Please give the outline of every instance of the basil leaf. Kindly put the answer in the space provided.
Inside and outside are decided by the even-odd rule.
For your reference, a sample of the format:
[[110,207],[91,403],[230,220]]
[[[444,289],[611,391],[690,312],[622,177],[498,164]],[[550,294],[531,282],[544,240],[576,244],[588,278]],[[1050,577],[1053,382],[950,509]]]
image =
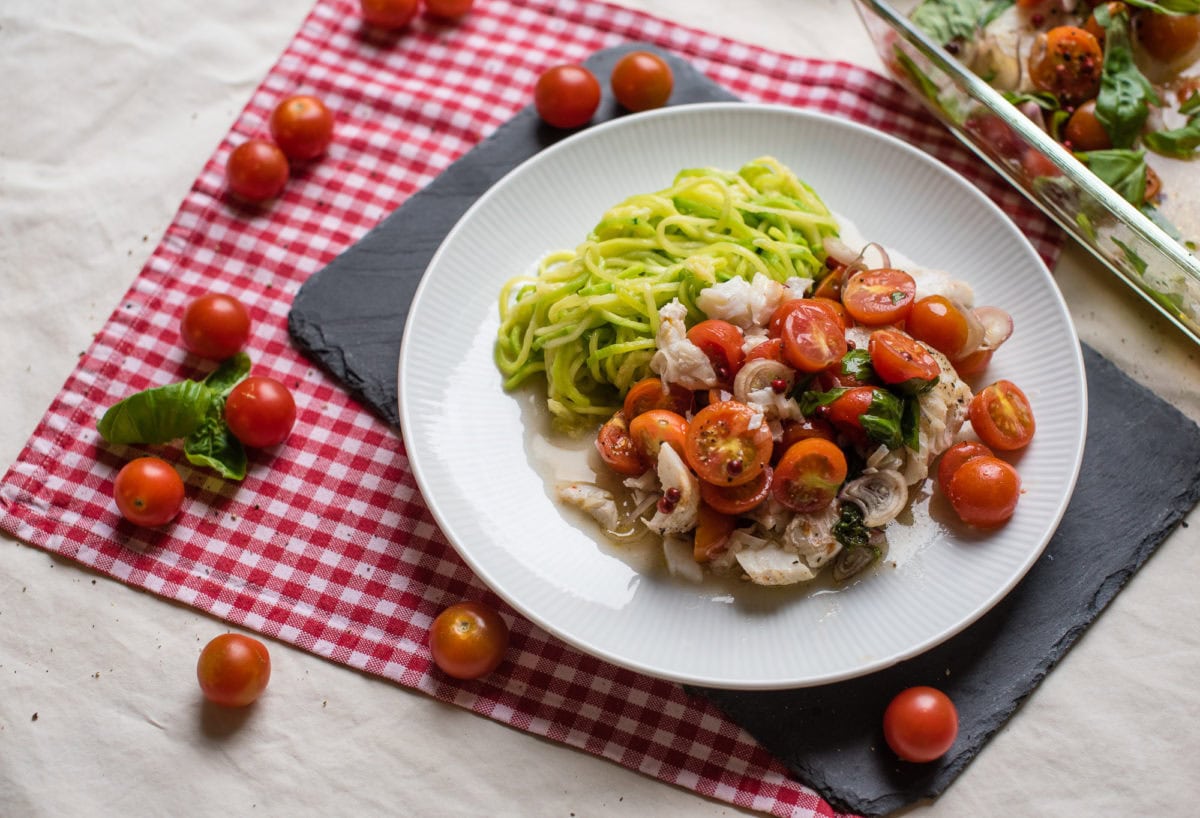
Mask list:
[[1179,114],[1189,115],[1197,112],[1200,108],[1200,92],[1193,91],[1186,101],[1179,107]]
[[911,14],[912,21],[941,45],[945,45],[953,40],[973,38],[986,7],[990,5],[981,0],[924,0]]
[[1162,155],[1183,159],[1190,159],[1195,151],[1200,145],[1200,116],[1193,116],[1188,119],[1187,124],[1180,128],[1149,133],[1144,135],[1144,143],[1150,150]]
[[846,353],[841,362],[841,374],[851,376],[863,383],[868,383],[874,380],[875,376],[869,352],[863,349],[855,349]]
[[149,389],[135,394],[110,407],[99,420],[98,429],[102,437],[109,443],[122,444],[162,444],[191,434],[206,417],[213,399],[211,391],[202,383],[186,380],[180,383]]
[[862,509],[854,502],[844,502],[840,509],[839,520],[832,526],[832,532],[836,540],[846,548],[865,547],[869,545],[870,539],[870,532],[863,522],[864,516]]
[[1150,103],[1160,104],[1160,100],[1149,81],[1135,65],[1130,39],[1128,13],[1109,14],[1105,5],[1097,7],[1097,20],[1106,30],[1106,41],[1100,88],[1095,107],[1096,116],[1110,137],[1114,147],[1119,149],[1132,147],[1148,115]]
[[905,443],[902,433],[902,425],[903,405],[900,399],[885,389],[876,389],[873,395],[871,403],[867,410],[859,417],[859,421],[869,438],[886,446],[890,449],[898,448]]
[[195,431],[190,434],[185,441],[183,451],[188,460],[195,465],[210,467],[226,478],[240,481],[245,477],[247,469],[247,456],[243,445],[232,435],[223,419],[224,400],[217,399],[211,404],[208,415]]
[[1139,206],[1144,202],[1147,174],[1144,150],[1109,149],[1079,153],[1075,156],[1103,181],[1129,202]]
[[203,382],[216,397],[226,397],[234,387],[249,374],[251,367],[251,360],[245,352],[240,352],[221,362],[219,366],[205,378]]
[[1015,108],[1030,101],[1043,110],[1048,111],[1060,110],[1061,104],[1054,93],[1044,91],[1025,93],[1006,91],[1001,94]]
[[919,400],[916,396],[907,398],[904,402],[903,413],[901,421],[901,431],[905,446],[914,451],[920,451],[920,429],[921,409]]
[[825,392],[815,390],[806,392],[800,397],[798,401],[801,412],[805,417],[810,417],[817,408],[829,405],[839,398],[848,391],[846,388],[838,387]]

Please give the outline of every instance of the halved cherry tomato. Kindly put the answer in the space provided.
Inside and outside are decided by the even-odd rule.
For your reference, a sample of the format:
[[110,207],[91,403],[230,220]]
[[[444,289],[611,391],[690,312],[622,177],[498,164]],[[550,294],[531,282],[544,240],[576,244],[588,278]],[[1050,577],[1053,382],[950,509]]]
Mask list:
[[822,438],[809,438],[795,443],[787,450],[776,468],[772,488],[775,499],[788,508],[801,513],[810,513],[826,507],[836,496],[847,475],[848,465],[844,454],[836,444]]
[[781,338],[770,338],[767,340],[758,344],[746,353],[743,365],[757,359],[765,359],[783,362],[783,342]]
[[1142,10],[1137,15],[1135,22],[1135,29],[1138,42],[1151,56],[1165,63],[1170,63],[1187,55],[1200,43],[1200,15],[1182,15],[1158,13],[1150,10]]
[[962,310],[953,302],[941,295],[931,295],[914,302],[906,321],[905,329],[913,337],[935,348],[952,360],[962,354],[970,336],[970,325]]
[[994,457],[994,452],[984,444],[974,441],[961,441],[954,444],[941,455],[937,472],[937,481],[944,491],[953,475],[965,462],[976,457]]
[[630,476],[639,476],[647,471],[648,465],[640,456],[629,431],[629,426],[622,411],[618,411],[601,427],[595,444],[600,457],[611,469],[619,474]]
[[933,761],[949,751],[958,733],[958,716],[956,707],[947,695],[933,687],[917,686],[902,691],[888,704],[883,717],[883,729],[886,742],[895,754],[903,760],[918,763]]
[[1058,95],[1061,101],[1069,103],[1093,98],[1099,93],[1103,60],[1102,50],[1096,38],[1083,28],[1063,24],[1035,38],[1028,64],[1030,79],[1037,88]]
[[699,508],[696,528],[694,535],[693,555],[696,562],[707,562],[725,550],[728,544],[729,538],[736,526],[736,519],[734,515],[722,513],[708,506],[702,502]]
[[995,457],[980,456],[967,460],[952,475],[943,492],[960,518],[967,524],[982,527],[996,527],[1008,521],[1014,513],[1019,499],[1021,482],[1017,471],[1007,462]]
[[817,437],[832,441],[836,440],[833,426],[827,420],[815,417],[798,420],[785,420],[782,424],[782,435],[775,447],[775,459],[778,460],[794,443],[810,438]]
[[732,486],[753,481],[770,461],[773,445],[773,438],[769,427],[762,417],[747,405],[736,401],[725,401],[708,405],[695,415],[689,425],[685,441],[685,459],[702,480],[721,486]]
[[832,260],[827,260],[826,265],[830,271],[821,279],[811,296],[815,298],[825,298],[840,302],[846,265],[836,262],[832,262],[832,266],[830,266]]
[[687,337],[690,342],[701,349],[711,362],[719,382],[723,384],[732,384],[733,378],[744,363],[745,355],[742,349],[744,335],[741,329],[735,325],[719,319],[707,319],[693,326],[687,333]]
[[912,277],[905,271],[889,268],[860,271],[851,276],[843,285],[842,302],[850,316],[861,325],[876,326],[899,322],[906,318],[915,299],[916,285]]
[[970,405],[969,414],[974,431],[985,444],[996,450],[1007,451],[1023,448],[1032,440],[1036,427],[1031,405],[1021,389],[1008,380],[1000,380],[990,385],[975,395]]
[[776,311],[787,310],[781,318],[779,336],[783,341],[784,361],[801,372],[816,373],[840,361],[848,350],[844,326],[835,312],[824,303],[811,299],[801,299],[785,303]]
[[662,444],[671,445],[683,458],[684,454],[684,442],[687,432],[688,424],[685,418],[674,412],[662,409],[652,409],[636,416],[629,423],[629,432],[636,450],[645,462],[653,464],[658,461],[659,449]]
[[430,628],[429,647],[434,662],[446,674],[458,679],[476,679],[493,671],[503,659],[509,643],[509,627],[497,611],[484,603],[468,601],[449,606],[435,618]]
[[629,111],[638,112],[660,107],[666,104],[673,87],[673,73],[669,65],[655,54],[644,51],[633,51],[618,59],[611,73],[611,86],[618,103]]
[[750,511],[766,500],[770,493],[772,481],[772,469],[768,466],[762,469],[757,477],[748,482],[733,486],[718,486],[702,480],[700,484],[701,499],[715,510],[725,514],[736,515],[743,514]]
[[873,401],[878,387],[872,386],[851,387],[825,408],[825,416],[828,421],[843,431],[864,431],[860,419],[861,415],[868,411]]
[[895,386],[905,393],[917,393],[927,388],[940,376],[941,368],[937,361],[924,346],[906,334],[893,329],[880,329],[871,334],[869,341],[869,350],[872,366],[876,374],[884,383]]
[[634,384],[626,394],[623,409],[626,419],[630,421],[646,411],[653,409],[666,409],[684,416],[692,409],[694,402],[694,393],[684,387],[674,384],[665,389],[662,381],[655,377],[648,377]]
[[587,69],[578,65],[559,65],[549,69],[539,76],[535,87],[534,102],[540,117],[551,126],[564,129],[577,128],[587,123],[598,108],[601,97],[600,85],[593,74]]

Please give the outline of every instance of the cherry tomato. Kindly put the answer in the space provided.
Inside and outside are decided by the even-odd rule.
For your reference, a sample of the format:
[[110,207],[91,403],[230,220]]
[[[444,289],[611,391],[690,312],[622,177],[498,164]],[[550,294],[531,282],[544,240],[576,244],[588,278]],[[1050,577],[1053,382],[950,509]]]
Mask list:
[[836,496],[847,475],[848,465],[844,454],[838,446],[824,438],[814,437],[799,441],[788,448],[776,468],[772,489],[775,499],[788,508],[801,513],[814,512],[826,507]]
[[995,349],[980,349],[963,357],[952,361],[955,370],[961,377],[968,377],[978,374],[986,369],[994,354]]
[[878,387],[870,386],[862,386],[850,388],[825,408],[825,416],[828,421],[843,431],[863,431],[860,416],[869,410]]
[[226,633],[216,637],[205,646],[200,655],[197,665],[197,675],[200,687],[205,697],[216,704],[232,707],[241,707],[251,704],[262,694],[270,681],[271,665],[269,654],[264,644],[258,640],[241,634]]
[[215,360],[225,360],[243,348],[249,338],[251,321],[248,311],[240,301],[229,295],[218,293],[208,293],[194,300],[186,307],[182,318],[180,332],[185,347],[196,355]]
[[614,67],[611,76],[611,86],[618,103],[629,111],[638,112],[660,107],[666,104],[673,87],[673,73],[668,64],[655,54],[643,51],[633,51],[621,57]]
[[725,401],[712,404],[699,411],[690,422],[685,440],[685,459],[701,479],[720,486],[734,486],[754,480],[770,461],[773,445],[772,433],[763,418],[747,405],[736,401]]
[[697,527],[695,528],[693,555],[696,562],[707,562],[725,550],[728,544],[729,538],[736,526],[736,516],[723,513],[701,503],[698,513]]
[[897,386],[901,391],[914,393],[925,389],[937,379],[941,372],[941,368],[936,359],[919,342],[902,332],[890,329],[880,329],[871,334],[869,341],[869,350],[872,366],[876,374],[884,383]]
[[1022,390],[1010,381],[1000,379],[975,395],[970,405],[969,414],[974,431],[983,442],[994,450],[1007,451],[1023,448],[1033,439],[1036,426],[1030,403]]
[[591,72],[579,65],[559,65],[546,70],[537,80],[534,98],[535,107],[542,119],[551,126],[567,129],[580,127],[590,120],[599,106],[601,91],[599,83]]
[[757,359],[765,359],[780,362],[784,362],[783,351],[783,342],[781,338],[770,338],[767,340],[758,344],[745,354],[744,364]]
[[700,484],[701,500],[713,509],[724,514],[733,515],[745,514],[755,508],[767,499],[770,494],[773,475],[772,469],[766,465],[755,478],[748,482],[733,486],[718,486],[702,480]]
[[812,294],[812,298],[823,298],[840,302],[846,265],[830,260],[826,262],[827,266],[833,264],[828,273],[822,278]]
[[973,441],[961,441],[953,445],[942,454],[938,466],[937,477],[938,483],[944,491],[954,473],[967,461],[976,457],[993,457],[994,453],[984,444]]
[[801,299],[785,303],[776,311],[787,310],[781,317],[780,333],[784,346],[785,361],[794,368],[803,372],[814,373],[826,369],[841,360],[848,350],[844,327],[836,314],[823,303],[810,299]]
[[814,295],[811,300],[816,303],[822,304],[834,313],[839,320],[844,330],[845,329],[854,325],[854,321],[848,313],[840,300],[821,296]]
[[671,446],[684,458],[684,442],[687,432],[688,424],[684,417],[672,411],[661,409],[652,409],[638,415],[629,422],[629,433],[635,448],[645,462],[652,464],[657,463],[660,445],[666,444]]
[[408,25],[418,12],[419,0],[360,0],[360,6],[363,18],[368,24],[383,29],[396,30]]
[[1064,145],[1073,151],[1088,151],[1103,150],[1112,148],[1111,138],[1095,114],[1095,100],[1089,100],[1076,108],[1067,121],[1063,131]]
[[183,482],[174,468],[164,460],[156,457],[139,457],[126,464],[118,473],[114,482],[114,497],[117,507],[124,518],[135,525],[151,527],[163,525],[174,519],[181,509],[185,492]]
[[476,679],[493,671],[503,659],[509,643],[509,628],[498,612],[484,603],[468,601],[449,606],[436,617],[430,628],[429,645],[433,660],[444,673],[458,679]]
[[1010,519],[1019,500],[1021,483],[1018,473],[1010,464],[995,457],[982,456],[969,459],[957,468],[943,488],[943,492],[962,521],[970,525],[989,528],[1002,525]]
[[266,140],[251,139],[235,148],[229,157],[226,168],[227,187],[234,195],[250,203],[260,203],[278,196],[283,189],[289,177],[289,168],[285,154],[279,147]]
[[694,404],[694,392],[673,383],[665,389],[662,381],[655,377],[648,377],[634,384],[626,394],[623,410],[626,419],[631,420],[646,411],[653,409],[666,409],[680,415],[685,415],[690,412]]
[[1074,26],[1065,25],[1053,28],[1035,39],[1028,65],[1030,78],[1037,88],[1057,94],[1062,102],[1078,102],[1096,97],[1099,91],[1103,58],[1102,50],[1096,38],[1085,29]]
[[285,385],[272,378],[261,376],[252,376],[244,379],[234,387],[226,399],[225,410],[225,420],[232,434],[245,445],[257,448],[271,447],[283,442],[288,437],[296,419],[296,407],[292,394]]
[[474,0],[425,0],[425,9],[428,14],[439,19],[450,20],[456,20],[464,16],[471,10]]
[[944,354],[952,360],[962,354],[970,336],[970,327],[967,318],[961,309],[953,302],[941,295],[931,295],[914,302],[906,321],[905,329],[913,337],[931,346]]
[[1200,15],[1179,15],[1158,13],[1151,11],[1138,12],[1135,22],[1135,29],[1137,40],[1147,53],[1164,63],[1172,63],[1189,54],[1200,42]]
[[628,422],[623,412],[618,410],[601,428],[595,444],[602,460],[614,471],[620,474],[630,476],[639,476],[647,471],[648,465],[641,457],[630,433]]
[[707,319],[693,326],[687,333],[688,340],[702,350],[710,361],[719,381],[723,384],[731,384],[735,375],[744,363],[745,355],[743,351],[744,335],[741,329],[731,323],[717,319]]
[[916,283],[909,274],[901,270],[886,268],[860,271],[851,276],[843,286],[842,303],[851,317],[860,324],[875,326],[899,322],[906,318],[915,299]]
[[957,737],[958,729],[957,709],[949,697],[934,687],[917,686],[906,689],[893,698],[886,709],[883,718],[883,728],[886,742],[895,754],[903,760],[918,763],[933,761],[948,752]]
[[782,436],[774,450],[776,461],[795,443],[808,438],[819,437],[831,441],[835,441],[835,434],[832,426],[827,420],[815,417],[798,420],[785,420],[782,424]]
[[307,160],[315,158],[324,153],[332,140],[334,124],[333,114],[318,97],[308,95],[294,95],[283,100],[273,109],[269,122],[271,136],[282,151],[290,160]]

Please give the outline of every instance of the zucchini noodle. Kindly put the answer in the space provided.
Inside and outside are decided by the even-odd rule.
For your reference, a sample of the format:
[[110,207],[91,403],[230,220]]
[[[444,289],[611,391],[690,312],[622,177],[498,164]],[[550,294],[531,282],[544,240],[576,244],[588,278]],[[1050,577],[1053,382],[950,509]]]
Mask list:
[[633,196],[606,212],[591,233],[574,251],[551,252],[539,262],[535,274],[516,276],[503,285],[499,297],[500,323],[494,358],[505,379],[505,389],[513,389],[538,372],[546,378],[548,406],[560,428],[578,430],[615,412],[629,386],[650,374],[649,364],[656,347],[660,308],[676,298],[687,307],[690,325],[704,317],[696,306],[696,295],[706,287],[738,276],[750,281],[758,272],[782,283],[792,277],[815,278],[824,268],[823,238],[837,234],[837,222],[814,191],[774,158],[760,157],[734,173],[708,168],[682,170],[668,189]]

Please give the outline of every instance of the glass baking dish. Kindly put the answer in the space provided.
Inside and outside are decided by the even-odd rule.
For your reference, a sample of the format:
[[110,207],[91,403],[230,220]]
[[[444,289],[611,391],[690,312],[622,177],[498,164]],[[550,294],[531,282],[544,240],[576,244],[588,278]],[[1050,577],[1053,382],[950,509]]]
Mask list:
[[1174,169],[1155,168],[1163,178],[1164,189],[1174,193],[1164,201],[1163,213],[1180,233],[1176,236],[1121,197],[1000,94],[910,22],[907,16],[917,4],[916,0],[855,0],[857,9],[882,60],[894,79],[917,96],[953,133],[1196,342],[1200,344],[1200,263],[1180,236],[1200,236],[1200,195],[1190,203],[1186,201],[1196,182],[1176,177],[1187,172],[1182,166]]

